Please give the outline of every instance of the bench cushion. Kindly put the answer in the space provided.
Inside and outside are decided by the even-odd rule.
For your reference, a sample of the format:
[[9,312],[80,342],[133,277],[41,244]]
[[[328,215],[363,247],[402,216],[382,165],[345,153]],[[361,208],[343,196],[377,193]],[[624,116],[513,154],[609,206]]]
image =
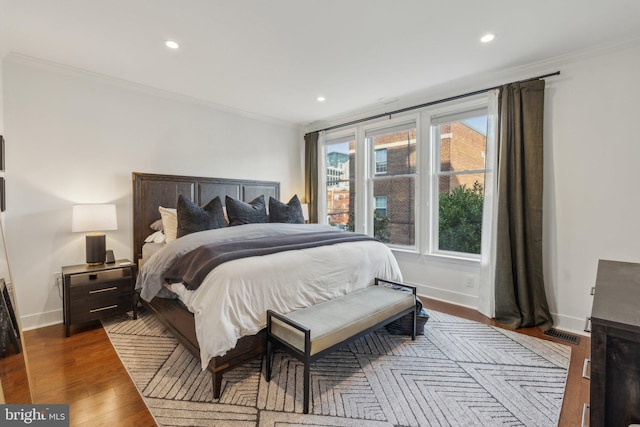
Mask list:
[[[415,306],[415,296],[411,293],[392,289],[382,286],[371,286],[338,298],[327,301],[286,314],[286,317],[310,329],[311,333],[310,355],[313,355],[357,334],[402,311]],[[304,353],[304,334],[298,330],[272,317],[271,333]]]

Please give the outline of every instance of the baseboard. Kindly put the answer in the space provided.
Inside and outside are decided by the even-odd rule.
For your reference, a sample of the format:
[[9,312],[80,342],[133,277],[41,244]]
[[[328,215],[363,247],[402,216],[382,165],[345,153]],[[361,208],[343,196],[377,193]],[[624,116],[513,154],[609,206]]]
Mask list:
[[[417,288],[418,295],[432,299],[472,309],[478,311],[479,297],[450,291],[419,284],[407,283]],[[586,319],[551,313],[554,323],[554,328],[588,337],[590,334],[584,331]]]
[[30,330],[63,323],[63,309],[46,312],[32,315],[22,316],[20,318],[22,330],[26,331]]
[[[406,283],[417,287],[417,295],[477,310],[479,297],[450,291],[419,284]],[[22,329],[25,331],[63,323],[63,309],[20,317]],[[590,334],[584,331],[586,319],[584,319],[552,313],[555,328],[585,336],[590,336]]]
[[477,310],[479,302],[479,298],[476,296],[455,292],[439,288],[436,288],[425,285],[406,282],[408,284],[416,287],[417,294],[428,298],[461,306]]
[[586,323],[586,318],[577,318],[569,316],[564,315],[560,315],[556,313],[551,313],[554,323],[554,328],[565,331],[577,334],[584,336],[590,336],[590,334],[584,330]]

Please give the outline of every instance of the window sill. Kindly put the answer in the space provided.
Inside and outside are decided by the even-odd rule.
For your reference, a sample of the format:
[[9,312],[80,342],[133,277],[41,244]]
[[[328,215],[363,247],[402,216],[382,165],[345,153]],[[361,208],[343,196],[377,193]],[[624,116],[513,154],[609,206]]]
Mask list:
[[477,269],[480,265],[480,259],[470,258],[440,254],[422,254],[413,250],[394,248],[390,248],[396,257],[400,260],[423,264],[434,264],[476,267]]

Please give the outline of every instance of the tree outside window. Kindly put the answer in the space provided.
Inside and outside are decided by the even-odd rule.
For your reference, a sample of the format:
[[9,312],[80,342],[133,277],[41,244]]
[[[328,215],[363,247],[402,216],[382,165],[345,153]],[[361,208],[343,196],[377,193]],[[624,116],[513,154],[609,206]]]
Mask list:
[[437,172],[438,197],[437,236],[436,243],[438,251],[447,251],[471,254],[480,254],[484,189],[487,118],[484,109],[441,119],[434,127],[438,153]]
[[[471,109],[429,116],[428,110],[418,115],[402,117],[386,123],[382,121],[341,131],[340,136],[328,134],[324,143],[327,223],[345,230],[363,229],[393,247],[458,258],[479,259],[481,243],[485,180],[485,157],[487,141],[487,106],[474,103]],[[422,120],[430,122],[432,131],[418,134],[418,122]],[[356,188],[363,193],[358,195],[358,206],[366,207],[366,212],[356,212]],[[416,237],[416,222],[419,218],[425,221],[418,227],[422,234]],[[360,176],[355,176],[357,158]],[[430,210],[419,215],[419,208]],[[418,145],[422,154],[418,157]]]

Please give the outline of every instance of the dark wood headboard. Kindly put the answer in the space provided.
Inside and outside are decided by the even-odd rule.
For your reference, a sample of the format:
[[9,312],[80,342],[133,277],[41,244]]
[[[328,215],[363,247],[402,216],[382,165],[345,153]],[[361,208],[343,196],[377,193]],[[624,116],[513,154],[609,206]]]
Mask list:
[[142,256],[142,248],[144,241],[153,231],[149,227],[155,220],[160,219],[159,206],[175,208],[180,194],[190,198],[194,202],[202,206],[218,195],[225,204],[225,195],[247,202],[261,195],[265,195],[265,203],[268,203],[269,196],[279,200],[280,196],[280,186],[279,182],[200,177],[153,174],[133,172],[132,176],[133,182],[133,258],[136,263]]

